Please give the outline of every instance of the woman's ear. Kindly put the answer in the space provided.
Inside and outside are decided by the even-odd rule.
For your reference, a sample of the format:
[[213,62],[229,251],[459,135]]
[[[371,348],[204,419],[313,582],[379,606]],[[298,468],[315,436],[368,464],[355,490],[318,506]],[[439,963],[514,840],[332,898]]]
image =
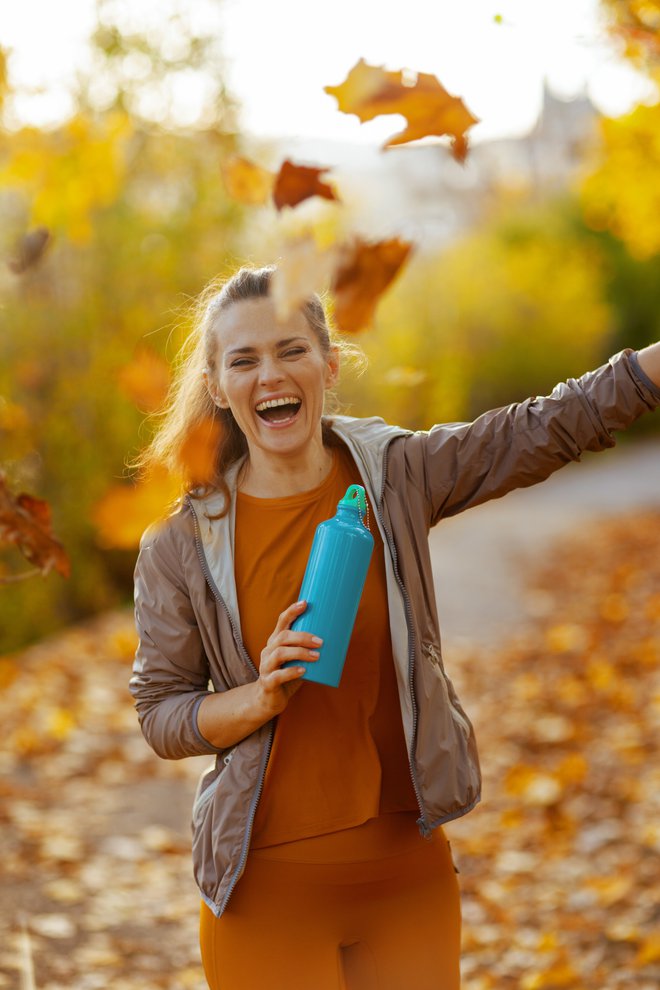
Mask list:
[[331,345],[327,358],[326,367],[325,388],[328,389],[333,387],[338,382],[340,367],[340,348],[336,345]]
[[208,369],[205,369],[203,373],[203,380],[209,394],[214,404],[220,408],[227,409],[229,405],[222,391],[213,379],[211,374]]

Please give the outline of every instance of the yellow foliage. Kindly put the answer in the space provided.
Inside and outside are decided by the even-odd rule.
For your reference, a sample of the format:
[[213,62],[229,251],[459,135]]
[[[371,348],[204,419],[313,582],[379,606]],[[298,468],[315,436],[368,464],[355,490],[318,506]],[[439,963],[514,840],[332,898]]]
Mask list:
[[660,252],[660,184],[657,179],[660,169],[660,103],[650,106],[639,106],[631,113],[616,119],[603,119],[601,123],[601,145],[598,159],[592,171],[584,180],[581,191],[581,203],[586,224],[596,230],[608,230],[624,242],[629,253],[635,258],[641,260],[647,259]]
[[96,209],[110,205],[120,193],[127,164],[128,144],[134,130],[128,115],[117,111],[97,120],[80,114],[72,118],[60,129],[53,132],[27,127],[16,134],[9,145],[9,155],[4,167],[0,169],[0,183],[22,191],[30,200],[30,224],[38,224],[66,234],[74,243],[86,244],[93,235],[92,215]]
[[[441,252],[413,257],[377,315],[375,331],[360,339],[371,366],[358,388],[343,390],[357,413],[377,414],[411,428],[472,418],[489,408],[549,390],[560,380],[599,364],[603,342],[610,328],[610,311],[604,300],[604,273],[599,253],[591,246],[577,241],[557,219],[543,213],[498,219]],[[391,374],[392,368],[425,372],[425,380],[406,374]]]
[[640,946],[635,961],[635,965],[641,967],[660,962],[660,934],[650,934]]

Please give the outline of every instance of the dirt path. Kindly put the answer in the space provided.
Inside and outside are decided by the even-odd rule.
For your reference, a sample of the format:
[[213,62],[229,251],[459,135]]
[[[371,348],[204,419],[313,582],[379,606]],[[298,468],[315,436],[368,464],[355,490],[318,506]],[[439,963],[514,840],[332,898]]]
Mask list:
[[471,643],[498,646],[545,608],[545,601],[526,589],[526,575],[559,538],[596,519],[660,505],[660,440],[651,440],[629,448],[622,447],[595,454],[586,454],[581,463],[569,464],[543,483],[527,490],[519,490],[443,522],[431,532],[431,547],[445,653],[449,658],[453,650]]

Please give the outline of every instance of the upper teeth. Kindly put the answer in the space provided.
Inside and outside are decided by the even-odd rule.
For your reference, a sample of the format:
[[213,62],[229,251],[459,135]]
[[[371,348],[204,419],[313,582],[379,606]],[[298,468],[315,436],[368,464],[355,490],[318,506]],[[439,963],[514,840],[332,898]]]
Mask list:
[[301,400],[296,397],[292,396],[263,401],[256,406],[256,411],[261,411],[283,405],[296,404],[300,404]]

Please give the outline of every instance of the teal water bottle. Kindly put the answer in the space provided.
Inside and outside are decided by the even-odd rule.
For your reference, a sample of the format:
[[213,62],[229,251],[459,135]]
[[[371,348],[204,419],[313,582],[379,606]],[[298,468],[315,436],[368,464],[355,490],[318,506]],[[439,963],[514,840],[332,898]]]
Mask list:
[[323,639],[319,659],[313,662],[290,661],[282,666],[303,666],[307,669],[302,679],[335,687],[339,685],[348,648],[374,545],[373,537],[362,521],[367,511],[366,490],[359,485],[351,485],[339,502],[335,516],[319,524],[315,533],[298,599],[307,601],[305,612],[293,621],[291,628],[313,633]]

